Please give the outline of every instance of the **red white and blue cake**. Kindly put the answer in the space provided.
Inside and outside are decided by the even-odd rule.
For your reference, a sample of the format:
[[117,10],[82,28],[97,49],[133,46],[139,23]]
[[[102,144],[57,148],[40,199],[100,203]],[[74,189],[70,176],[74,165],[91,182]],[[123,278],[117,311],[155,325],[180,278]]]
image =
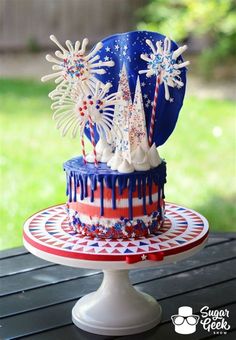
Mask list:
[[164,218],[164,185],[166,178],[166,167],[165,162],[154,168],[144,172],[140,171],[135,171],[131,173],[120,173],[117,171],[113,171],[104,163],[99,163],[98,169],[92,164],[84,165],[83,158],[79,157],[68,161],[63,165],[67,175],[67,191],[69,199],[67,204],[70,224],[75,230],[84,235],[106,238],[126,238],[144,236],[157,232]]
[[[166,181],[166,162],[159,157],[157,147],[166,141],[174,129],[184,98],[186,78],[186,64],[180,54],[186,50],[186,46],[180,47],[166,37],[154,32],[138,31],[120,34],[106,38],[92,49],[90,53],[86,54],[87,39],[82,40],[82,44],[78,41],[73,45],[70,41],[66,41],[66,48],[61,45],[55,37],[51,35],[51,40],[55,42],[60,50],[55,52],[55,57],[47,55],[46,59],[54,64],[53,68],[56,72],[42,78],[43,81],[56,78],[57,88],[49,94],[53,102],[54,118],[63,136],[69,133],[74,137],[80,136],[82,155],[69,160],[63,164],[66,175],[68,201],[66,205],[69,224],[73,230],[84,236],[106,239],[119,239],[136,238],[157,233],[165,218],[164,185]],[[84,135],[88,138],[92,145],[92,152],[86,153]]]

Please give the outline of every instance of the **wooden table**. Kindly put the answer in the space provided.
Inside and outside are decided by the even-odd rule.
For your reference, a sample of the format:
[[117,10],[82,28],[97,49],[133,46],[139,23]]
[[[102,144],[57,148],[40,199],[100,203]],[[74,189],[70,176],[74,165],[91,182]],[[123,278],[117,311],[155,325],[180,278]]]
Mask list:
[[[137,288],[157,298],[163,309],[162,323],[155,328],[139,335],[121,337],[127,339],[158,339],[163,340],[194,339],[236,339],[236,233],[215,233],[210,235],[208,245],[195,256],[177,263],[167,264],[159,268],[151,268],[143,270],[133,270],[130,274],[133,285]],[[97,289],[102,281],[102,273],[94,270],[79,269],[58,265],[44,261],[32,255],[22,247],[0,252],[1,286],[1,293],[0,308],[1,318],[0,339],[15,339],[20,338],[36,340],[40,339],[80,339],[98,340],[103,339],[115,339],[118,337],[105,337],[84,332],[73,325],[71,319],[71,310],[76,301],[84,295]],[[228,309],[230,314],[229,322],[231,328],[226,335],[215,335],[204,330],[201,325],[197,325],[197,333],[183,336],[175,333],[170,317],[178,312],[178,308],[185,305],[191,306],[196,315],[203,306],[219,309]]]

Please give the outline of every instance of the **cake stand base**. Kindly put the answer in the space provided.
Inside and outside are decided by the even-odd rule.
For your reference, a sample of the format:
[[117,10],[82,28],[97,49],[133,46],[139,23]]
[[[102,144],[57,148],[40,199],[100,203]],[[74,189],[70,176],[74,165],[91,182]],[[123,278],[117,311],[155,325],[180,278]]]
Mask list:
[[104,335],[119,336],[140,333],[148,330],[159,324],[161,317],[161,308],[154,298],[145,293],[139,292],[131,285],[128,274],[128,270],[105,270],[102,284],[97,291],[89,294],[80,299],[75,305],[72,311],[72,319],[74,324],[85,331],[97,334]]
[[91,333],[109,336],[120,336],[141,333],[155,327],[161,320],[161,308],[154,298],[135,289],[130,283],[128,274],[129,270],[154,267],[184,259],[198,252],[206,244],[209,227],[206,219],[195,211],[167,202],[165,221],[158,234],[140,238],[109,240],[111,239],[95,239],[75,233],[68,224],[67,214],[63,205],[53,206],[35,214],[26,221],[24,227],[24,245],[32,254],[51,262],[78,268],[88,268],[104,271],[104,279],[98,290],[85,296],[78,301],[71,312],[74,324],[80,328]]

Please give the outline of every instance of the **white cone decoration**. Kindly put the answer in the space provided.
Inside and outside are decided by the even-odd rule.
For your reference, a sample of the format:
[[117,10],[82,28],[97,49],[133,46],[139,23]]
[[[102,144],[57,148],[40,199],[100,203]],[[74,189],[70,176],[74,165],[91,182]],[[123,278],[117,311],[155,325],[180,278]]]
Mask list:
[[136,150],[132,153],[132,162],[136,171],[145,171],[150,169],[150,165],[148,159],[148,158],[145,151],[144,151],[140,145],[139,145]]
[[108,147],[106,146],[109,146],[105,139],[101,136],[100,137],[100,138],[96,145],[96,152],[102,154],[104,149]]
[[135,170],[133,164],[131,164],[125,159],[124,158],[122,162],[119,166],[117,170],[121,173],[131,173]]
[[119,126],[122,137],[116,137],[114,141],[115,154],[110,153],[108,149],[104,152],[108,143],[104,140],[99,141],[96,151],[101,154],[101,161],[107,162],[107,165],[113,170],[117,170],[118,172],[127,173],[135,171],[146,171],[153,167],[157,167],[162,161],[157,151],[155,144],[154,143],[150,149],[148,142],[145,114],[143,106],[143,102],[140,81],[138,76],[137,80],[133,104],[131,98],[127,75],[125,67],[122,68],[118,92],[121,92],[121,97],[126,103],[125,107],[123,106],[116,105],[114,112],[113,123],[114,121],[113,131],[114,135],[118,135],[116,130]]
[[[89,163],[94,163],[94,154],[95,153],[91,152],[90,153],[86,155],[86,161]],[[98,153],[97,154],[97,161],[101,162],[99,161],[101,161],[101,157],[102,155]]]
[[161,164],[162,160],[160,157],[155,145],[156,144],[153,144],[150,149],[148,153],[149,162],[151,166],[152,167],[156,167]]
[[131,159],[130,149],[129,130],[129,121],[130,109],[132,105],[131,96],[128,80],[127,72],[124,64],[121,72],[118,90],[121,94],[121,98],[125,104],[122,106],[118,104],[115,107],[113,119],[113,129],[112,133],[117,137],[114,140],[114,146],[116,150],[122,153],[123,158],[126,158],[130,163]]
[[116,151],[114,155],[111,159],[109,163],[108,162],[108,166],[110,166],[112,170],[117,170],[120,164],[122,163],[123,159],[121,152],[117,151]]
[[149,149],[148,142],[146,123],[145,114],[143,106],[143,102],[141,89],[140,80],[138,76],[137,80],[134,99],[132,107],[131,114],[129,121],[129,131],[131,150],[135,150],[138,146],[142,146],[142,148],[146,151]]
[[111,147],[108,147],[104,149],[102,153],[101,160],[101,162],[107,163],[112,157],[113,155],[111,149]]

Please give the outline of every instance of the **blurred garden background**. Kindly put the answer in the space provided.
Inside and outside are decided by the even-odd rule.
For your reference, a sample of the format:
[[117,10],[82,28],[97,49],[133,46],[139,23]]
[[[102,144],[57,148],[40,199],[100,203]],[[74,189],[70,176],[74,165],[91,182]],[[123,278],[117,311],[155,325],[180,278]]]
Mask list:
[[159,148],[160,155],[166,159],[168,166],[168,182],[166,186],[166,199],[194,209],[207,216],[212,231],[235,231],[236,212],[235,208],[236,192],[235,184],[236,164],[236,84],[236,3],[232,0],[112,0],[0,0],[0,145],[1,149],[0,162],[1,169],[0,178],[1,191],[0,212],[0,249],[22,245],[22,226],[25,219],[36,211],[58,203],[65,202],[65,178],[61,164],[66,160],[81,153],[79,140],[61,137],[54,124],[48,94],[53,89],[54,84],[42,84],[40,80],[41,76],[50,72],[50,67],[43,56],[54,47],[48,36],[53,33],[61,42],[69,39],[73,41],[86,37],[90,38],[91,45],[110,34],[138,29],[153,30],[169,36],[180,44],[186,42],[189,46],[188,55],[184,57],[192,62],[188,72],[188,83],[186,97],[176,129],[165,145]]

